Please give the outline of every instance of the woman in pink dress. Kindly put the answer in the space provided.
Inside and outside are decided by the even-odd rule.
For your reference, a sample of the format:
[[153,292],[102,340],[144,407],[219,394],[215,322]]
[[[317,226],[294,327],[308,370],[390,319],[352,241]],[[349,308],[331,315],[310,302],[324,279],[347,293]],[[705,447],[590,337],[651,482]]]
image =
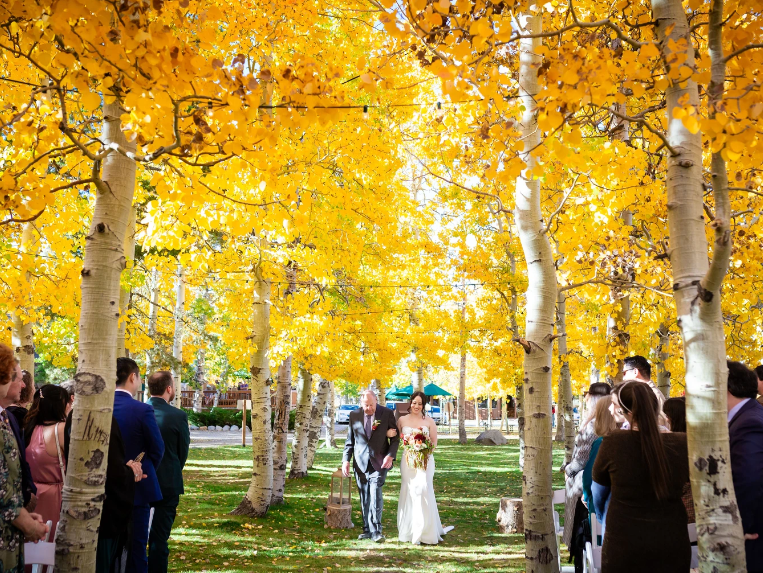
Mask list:
[[69,395],[66,390],[56,385],[45,385],[35,392],[34,401],[25,419],[24,437],[26,444],[26,457],[31,469],[32,478],[37,488],[38,503],[36,509],[45,522],[52,521],[51,532],[55,533],[60,513],[65,470],[65,463],[63,451],[64,443],[64,429]]

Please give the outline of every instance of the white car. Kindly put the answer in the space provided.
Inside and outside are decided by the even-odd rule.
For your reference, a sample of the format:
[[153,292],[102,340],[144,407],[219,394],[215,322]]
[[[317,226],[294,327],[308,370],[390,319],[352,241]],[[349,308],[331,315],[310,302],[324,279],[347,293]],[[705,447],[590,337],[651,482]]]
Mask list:
[[335,422],[338,424],[349,424],[349,414],[360,407],[357,405],[346,404],[338,407],[335,413]]
[[443,412],[439,406],[431,406],[428,410],[428,415],[434,420],[436,424],[443,424],[447,423],[447,413]]

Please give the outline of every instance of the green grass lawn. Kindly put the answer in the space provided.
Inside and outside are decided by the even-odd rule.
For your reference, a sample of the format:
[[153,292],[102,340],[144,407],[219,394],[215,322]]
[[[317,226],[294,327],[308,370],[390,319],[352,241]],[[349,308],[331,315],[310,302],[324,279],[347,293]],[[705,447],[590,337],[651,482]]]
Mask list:
[[[384,544],[357,540],[361,521],[356,489],[353,490],[355,528],[350,530],[324,529],[324,508],[330,485],[330,474],[341,464],[341,450],[319,450],[312,470],[306,479],[286,481],[286,504],[271,509],[266,517],[258,519],[227,515],[238,505],[248,486],[251,473],[251,448],[223,447],[192,450],[184,472],[186,494],[182,496],[171,540],[170,571],[280,572],[357,573],[396,572],[441,573],[522,571],[524,563],[522,535],[503,535],[498,532],[495,519],[500,496],[521,496],[521,473],[518,467],[518,447],[513,444],[499,447],[461,446],[449,441],[439,444],[436,456],[435,488],[442,523],[455,527],[438,546],[414,546],[397,542],[396,516],[400,477],[397,466],[389,473],[384,489],[383,528],[388,541]],[[559,468],[564,450],[554,449],[554,465]],[[562,475],[555,471],[554,488],[563,487]]]

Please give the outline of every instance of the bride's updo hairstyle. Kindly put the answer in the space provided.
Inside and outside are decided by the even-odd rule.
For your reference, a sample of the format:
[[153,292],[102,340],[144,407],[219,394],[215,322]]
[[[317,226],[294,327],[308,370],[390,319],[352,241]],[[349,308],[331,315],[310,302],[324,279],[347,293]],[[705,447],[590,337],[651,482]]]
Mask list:
[[422,417],[426,416],[425,408],[428,402],[428,397],[421,391],[415,391],[411,396],[409,400],[409,408],[408,412],[411,413],[411,409],[412,401],[417,397],[421,398],[422,404]]

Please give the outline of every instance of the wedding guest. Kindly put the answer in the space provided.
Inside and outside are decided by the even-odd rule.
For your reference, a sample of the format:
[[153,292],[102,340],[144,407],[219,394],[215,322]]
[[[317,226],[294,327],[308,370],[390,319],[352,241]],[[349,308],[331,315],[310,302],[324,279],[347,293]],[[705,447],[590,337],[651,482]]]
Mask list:
[[[671,432],[679,432],[686,433],[686,406],[684,397],[674,397],[666,400],[663,406],[663,413],[667,416],[668,427]],[[696,521],[691,484],[692,483],[688,482],[684,485],[682,498],[687,514],[687,523],[696,523]]]
[[634,355],[624,359],[623,364],[623,382],[627,382],[632,381],[644,383],[652,390],[659,402],[661,412],[665,397],[659,389],[651,380],[651,366],[645,357],[638,355]]
[[23,425],[24,418],[28,412],[26,408],[19,405],[22,401],[22,396],[28,390],[24,382],[24,375],[17,361],[15,365],[13,379],[9,385],[6,396],[0,399],[0,405],[9,413],[8,420],[19,448],[20,460],[22,475],[22,489],[24,501],[24,507],[29,511],[34,511],[37,504],[37,489],[33,479],[29,465],[26,459]]
[[599,449],[593,468],[592,496],[596,515],[603,515],[602,573],[671,573],[688,570],[691,562],[691,550],[686,523],[686,513],[681,499],[683,487],[689,478],[688,453],[685,433],[661,432],[658,426],[659,400],[647,385],[635,381],[619,385],[617,392],[619,406],[632,431],[617,430],[605,437]]
[[148,565],[146,552],[150,513],[150,504],[161,500],[162,496],[156,472],[164,453],[164,443],[156,421],[153,407],[133,398],[141,388],[141,380],[138,365],[131,358],[119,357],[117,361],[117,376],[113,414],[119,425],[128,459],[134,459],[141,453],[145,454],[142,460],[142,471],[148,477],[138,483],[135,490],[131,539],[128,556],[127,569],[130,573],[147,573]]
[[763,406],[763,365],[760,365],[755,368],[755,372],[757,377],[758,382],[757,387],[757,392],[758,396],[757,401]]
[[[617,429],[617,424],[610,411],[610,407],[612,400],[612,395],[601,397],[595,406],[594,417],[594,433],[598,436],[592,444],[588,460],[583,471],[583,501],[590,513],[595,513],[592,501],[592,495],[591,490],[593,466],[603,439]],[[603,520],[603,515],[596,515],[599,521]]]
[[684,397],[673,397],[666,400],[663,405],[663,413],[666,415],[668,423],[668,427],[671,432],[679,432],[686,433],[686,405]]
[[[98,534],[95,569],[95,573],[112,573],[117,556],[121,555],[127,543],[127,536],[131,520],[134,497],[135,483],[146,477],[143,473],[141,463],[130,460],[126,461],[121,433],[116,419],[112,416],[106,469],[104,498]],[[67,417],[64,442],[64,456],[68,459],[71,436],[72,416],[71,411]],[[74,384],[69,387],[74,395]]]
[[168,371],[156,371],[148,378],[148,386],[151,397],[148,402],[154,409],[157,424],[161,433],[165,448],[164,456],[156,472],[161,491],[162,499],[153,503],[154,512],[149,538],[148,570],[152,573],[166,573],[168,566],[169,549],[168,542],[176,515],[180,495],[184,495],[184,488],[182,471],[188,456],[190,436],[187,414],[182,410],[170,405],[175,397],[175,384],[172,374]]
[[9,413],[13,414],[17,422],[19,428],[23,431],[25,418],[28,412],[29,406],[32,400],[35,389],[31,374],[25,370],[21,370],[17,362],[16,367],[16,377],[21,376],[20,389],[17,397],[11,405],[6,408]]
[[570,463],[562,467],[565,474],[565,512],[563,540],[570,550],[570,559],[574,561],[576,569],[582,570],[584,544],[580,546],[580,536],[576,534],[582,527],[582,523],[588,516],[588,511],[582,501],[583,487],[583,470],[589,458],[591,447],[597,436],[594,430],[594,419],[597,402],[609,395],[611,388],[607,383],[593,383],[585,394],[586,412],[586,418],[581,422],[580,429],[575,440],[575,445]]
[[[38,541],[47,535],[48,529],[39,514],[29,512],[24,508],[20,459],[20,454],[23,444],[18,444],[9,422],[10,417],[4,407],[0,404],[0,485],[0,559],[0,568],[4,571],[20,572],[24,570],[24,541]],[[8,346],[0,343],[0,399],[6,399],[11,381],[14,377],[15,363],[13,352]]]
[[38,504],[36,509],[43,517],[45,521],[53,521],[52,529],[55,533],[60,513],[65,472],[65,462],[63,449],[64,441],[64,428],[66,420],[66,408],[69,399],[68,392],[59,386],[47,384],[35,391],[34,400],[25,420],[24,436],[26,444],[26,456],[30,466],[33,479],[37,487]]
[[739,362],[728,361],[727,402],[730,445],[730,456],[733,482],[745,536],[745,545],[748,573],[763,573],[763,407],[755,400],[758,380],[755,373]]

